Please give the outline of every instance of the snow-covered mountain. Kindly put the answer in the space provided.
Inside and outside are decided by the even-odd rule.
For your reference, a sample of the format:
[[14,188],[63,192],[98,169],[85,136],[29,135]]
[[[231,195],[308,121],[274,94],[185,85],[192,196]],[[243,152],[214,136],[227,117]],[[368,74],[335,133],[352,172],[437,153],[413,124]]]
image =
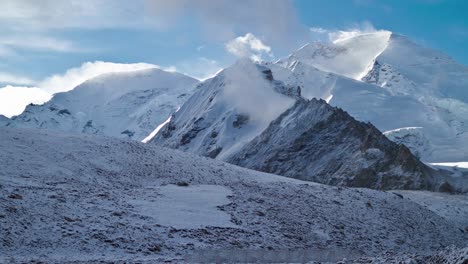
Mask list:
[[[281,77],[297,73],[276,65],[254,63],[249,60],[240,60],[200,86],[199,90],[191,97],[150,142],[160,145],[230,162],[246,167],[290,177],[337,185],[356,186],[383,189],[425,189],[438,190],[442,184],[446,184],[443,175],[436,179],[432,170],[426,166],[411,154],[409,150],[390,141],[371,125],[360,123],[341,110],[329,106],[323,101],[308,101],[302,97],[304,93],[311,93],[310,88],[323,92],[321,86],[311,86],[289,81],[285,83],[275,80],[276,73]],[[362,89],[385,91],[375,86],[350,79],[333,76],[335,82],[343,82],[334,92],[351,88],[358,83]],[[327,74],[315,69],[319,79]],[[311,70],[310,66],[304,68]]]
[[384,132],[384,135],[391,140],[397,142],[403,144],[412,150],[414,154],[417,158],[421,158],[424,155],[431,156],[433,151],[434,151],[430,141],[426,137],[422,131],[422,127],[405,127],[407,128],[402,128],[388,131]]
[[393,34],[388,31],[380,31],[374,33],[351,35],[347,35],[332,42],[313,42],[305,45],[286,58],[280,59],[277,63],[285,67],[289,67],[298,61],[301,61],[314,67],[322,71],[335,73],[340,75],[359,80],[366,75],[372,66],[375,58],[387,48],[389,40]]
[[208,80],[201,84],[198,90],[181,108],[173,117],[169,123],[156,135],[152,142],[168,147],[182,150],[214,158],[223,159],[234,153],[259,134],[277,117],[294,104],[295,98],[300,95],[300,90],[295,87],[287,87],[281,82],[274,80],[270,69],[261,65],[256,64],[247,59],[243,59],[225,69],[213,78]]
[[426,189],[440,191],[441,187],[446,189],[462,184],[448,184],[441,173],[437,173],[415,158],[404,145],[398,145],[388,139],[371,124],[359,122],[340,109],[332,107],[322,100],[299,100],[290,108],[271,123],[269,127],[235,154],[226,160],[230,163],[244,167],[279,175],[333,185],[371,188],[376,189]]
[[105,74],[87,81],[68,92],[55,94],[50,101],[42,105],[29,105],[21,115],[12,118],[7,126],[16,127],[43,128],[55,130],[102,135],[133,139],[141,141],[147,136],[160,124],[164,122],[194,91],[198,81],[192,78],[179,73],[168,72],[158,69],[149,69],[132,72]]
[[0,247],[0,262],[28,263],[33,262],[57,263],[70,262],[121,262],[160,263],[165,261],[197,263],[228,262],[299,262],[318,261],[326,263],[347,259],[346,263],[361,263],[385,252],[378,263],[394,263],[392,259],[405,260],[434,254],[440,262],[442,256],[457,255],[457,262],[465,251],[447,246],[466,247],[468,239],[466,196],[399,191],[385,192],[367,189],[335,187],[297,180],[249,170],[215,160],[139,142],[76,133],[72,134],[55,131],[1,127],[0,132]]
[[6,125],[9,121],[10,123],[10,119],[5,116],[1,115],[0,116],[0,126]]
[[[279,60],[276,64],[292,70],[293,74],[288,73],[281,69],[276,70],[284,75],[276,78],[285,82],[302,84],[312,92],[308,92],[303,89],[303,95],[313,96],[327,100],[330,104],[341,107],[359,120],[371,122],[384,132],[399,130],[400,134],[404,132],[413,133],[412,127],[420,127],[418,133],[428,140],[432,151],[426,151],[426,146],[419,147],[418,139],[410,135],[400,142],[408,144],[414,153],[419,153],[424,161],[453,161],[468,160],[468,97],[468,67],[459,64],[446,55],[416,44],[407,38],[393,33],[383,31],[374,33],[361,34],[339,39],[330,43],[311,43],[292,53],[289,57]],[[414,138],[416,142],[409,143],[410,138]],[[367,87],[363,82],[373,84]],[[307,70],[306,65],[313,68]],[[355,80],[346,79],[345,76]]]

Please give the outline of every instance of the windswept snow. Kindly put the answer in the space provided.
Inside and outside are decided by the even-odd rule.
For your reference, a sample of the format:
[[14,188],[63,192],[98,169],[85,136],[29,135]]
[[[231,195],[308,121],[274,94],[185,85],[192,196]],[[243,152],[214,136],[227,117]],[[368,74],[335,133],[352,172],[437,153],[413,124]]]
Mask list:
[[225,69],[213,78],[201,83],[195,94],[185,103],[170,122],[153,138],[152,142],[164,146],[182,150],[214,158],[222,159],[234,153],[259,134],[268,126],[270,122],[295,103],[294,97],[301,93],[297,87],[287,87],[281,82],[274,80],[270,69],[262,65],[257,64],[247,59],[241,59],[233,65]]
[[372,33],[355,34],[347,37],[343,37],[335,40],[331,43],[314,42],[307,45],[294,52],[287,58],[280,60],[279,64],[288,67],[298,60],[317,68],[322,71],[335,73],[358,80],[365,76],[371,68],[376,57],[380,55],[387,47],[390,37],[392,33],[388,31],[380,31]]
[[[451,214],[439,214],[397,194],[366,189],[340,188],[300,181],[245,169],[214,160],[138,142],[80,134],[66,134],[44,130],[0,128],[0,250],[0,262],[33,262],[60,263],[78,261],[99,262],[156,262],[169,261],[182,262],[204,250],[209,250],[215,256],[224,250],[232,250],[248,260],[290,252],[290,261],[301,262],[305,260],[338,261],[345,257],[349,260],[359,257],[380,255],[384,251],[415,254],[425,254],[450,246],[467,247],[468,233],[460,230],[461,220],[455,225]],[[193,216],[193,224],[185,224],[173,218]],[[250,259],[249,252],[257,252]],[[208,218],[214,218],[200,220],[203,214]],[[199,258],[198,263],[208,259]]]
[[151,132],[148,136],[141,141],[141,142],[146,143],[152,139],[164,126],[170,122],[173,116],[172,114],[169,118],[162,123],[156,127],[156,129]]
[[55,94],[50,101],[42,105],[29,105],[21,115],[12,118],[8,125],[14,127],[44,128],[63,131],[102,135],[132,139],[140,141],[147,137],[152,131],[185,102],[188,97],[194,92],[197,80],[179,73],[169,72],[158,69],[148,69],[131,72],[105,74],[87,81],[68,92]]
[[226,84],[222,90],[223,99],[225,103],[236,110],[241,113],[247,114],[252,121],[261,123],[263,125],[268,124],[282,113],[293,104],[294,100],[286,96],[275,91],[274,86],[271,81],[266,78],[264,71],[269,70],[268,68],[262,68],[258,65],[247,59],[241,59],[234,65],[225,69],[221,77]]
[[468,162],[446,162],[444,163],[431,163],[429,164],[434,165],[446,167],[451,167],[464,168],[468,169]]
[[[162,123],[156,127],[156,129],[151,132],[148,136],[141,141],[141,142],[146,143],[150,141],[153,137],[157,135],[162,128],[171,121],[171,120],[174,115],[175,114],[171,114],[171,116],[169,116],[167,120],[166,120]],[[179,106],[175,112],[176,113],[178,112],[180,108]]]

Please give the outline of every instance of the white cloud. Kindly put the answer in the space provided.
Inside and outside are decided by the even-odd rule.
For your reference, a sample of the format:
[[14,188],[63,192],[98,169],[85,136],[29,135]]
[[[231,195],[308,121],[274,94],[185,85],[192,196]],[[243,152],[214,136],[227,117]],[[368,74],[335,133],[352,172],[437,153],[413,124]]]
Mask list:
[[360,23],[356,23],[343,30],[331,29],[327,29],[319,27],[313,27],[309,28],[310,32],[313,34],[313,38],[315,39],[326,40],[322,37],[325,36],[328,41],[336,43],[341,41],[355,37],[361,35],[370,33],[385,32],[390,32],[385,30],[377,30],[369,21],[365,21]]
[[279,42],[288,44],[292,42],[293,36],[305,35],[307,29],[301,24],[292,0],[199,0],[195,1],[191,0],[101,0],[97,1],[93,0],[15,0],[13,1],[0,1],[0,23],[3,31],[8,30],[18,32],[44,32],[48,30],[55,30],[79,28],[86,29],[152,27],[161,30],[167,30],[177,25],[177,21],[190,17],[206,37],[224,42],[246,32],[252,32],[259,35],[264,35],[267,41],[273,43]]
[[9,28],[17,30],[33,30],[38,31],[50,29],[75,28],[103,28],[126,27],[139,25],[145,23],[144,8],[144,3],[140,0],[133,1],[119,0],[101,0],[97,1],[89,0],[70,0],[66,1],[58,0],[15,0],[13,1],[0,1],[0,22],[4,28]]
[[[0,73],[0,83],[31,85],[31,87],[15,86],[9,85],[0,89],[0,114],[10,117],[21,113],[29,103],[39,104],[48,101],[53,93],[68,91],[74,88],[85,81],[103,74],[113,72],[126,72],[146,69],[151,68],[162,68],[157,65],[145,63],[138,63],[128,64],[97,61],[84,63],[79,67],[68,69],[64,74],[59,74],[51,76],[39,82],[27,78],[6,73]],[[175,67],[163,68],[168,71],[175,71]]]
[[9,86],[9,85],[0,89],[0,114],[9,117],[22,113],[27,105],[31,103],[38,104],[42,104],[50,99],[51,95],[41,89],[34,87],[27,87]]
[[[68,91],[72,89],[87,80],[98,76],[105,73],[114,72],[124,72],[133,71],[151,68],[161,68],[157,65],[145,63],[140,63],[126,64],[97,61],[95,62],[88,62],[84,63],[79,67],[69,69],[63,74],[57,74],[47,78],[36,85],[49,93],[54,93]],[[169,68],[169,70],[174,70],[174,68]]]
[[0,36],[0,56],[2,54],[1,50],[4,49],[11,52],[6,53],[2,55],[13,55],[13,50],[17,48],[44,51],[69,52],[73,52],[84,51],[77,47],[70,41],[55,38],[46,36],[36,35],[11,35],[9,36]]
[[239,112],[248,114],[252,120],[256,120],[265,125],[269,124],[272,120],[276,118],[294,103],[294,99],[283,95],[273,90],[270,83],[260,73],[256,65],[246,58],[244,58],[237,61],[235,65],[225,69],[226,85],[223,90],[224,97],[227,103],[236,107]]
[[251,33],[248,33],[244,36],[240,36],[228,42],[225,46],[227,51],[232,54],[236,56],[241,58],[246,57],[250,58],[255,61],[259,61],[263,59],[263,55],[268,55],[266,56],[272,57],[271,48],[263,43],[261,40],[256,37]]
[[248,32],[255,34],[264,36],[266,41],[269,43],[279,44],[287,46],[297,46],[296,41],[302,41],[298,38],[307,36],[307,30],[300,22],[294,4],[294,0],[238,0],[234,1],[230,0],[199,0],[195,1],[191,0],[146,0],[147,6],[157,24],[163,29],[168,29],[172,27],[178,19],[195,18],[205,37],[223,42],[230,40],[239,35]]
[[330,41],[334,42],[334,43],[342,41],[356,36],[369,33],[382,32],[387,32],[389,31],[378,30],[369,22],[368,21],[364,21],[364,22],[356,24],[353,25],[344,30],[328,30],[328,34]]
[[328,30],[325,29],[320,27],[311,27],[310,30],[311,32],[318,33],[328,33]]

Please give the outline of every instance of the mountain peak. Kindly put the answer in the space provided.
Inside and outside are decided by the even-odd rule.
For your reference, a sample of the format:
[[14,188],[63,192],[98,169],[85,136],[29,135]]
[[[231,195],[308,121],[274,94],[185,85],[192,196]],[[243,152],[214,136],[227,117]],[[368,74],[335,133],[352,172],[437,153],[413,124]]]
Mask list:
[[286,67],[290,67],[296,61],[301,61],[323,71],[336,73],[353,79],[360,80],[372,68],[375,58],[387,48],[390,37],[392,33],[388,31],[378,31],[373,33],[347,32],[338,33],[333,42],[312,42],[302,47],[294,52],[288,57],[284,59],[280,59],[278,63]]
[[44,128],[64,131],[96,134],[141,140],[149,135],[151,131],[165,120],[194,92],[194,88],[198,81],[182,74],[169,72],[154,68],[129,72],[120,72],[104,74],[89,80],[79,85],[70,91],[55,94],[51,100],[42,106],[28,106],[22,114],[13,118],[8,124],[14,127],[21,127]]
[[276,119],[258,136],[233,155],[227,161],[239,166],[303,180],[309,180],[326,184],[381,189],[421,189],[438,190],[443,181],[442,175],[438,179],[434,177],[434,172],[415,157],[411,153],[406,147],[392,142],[371,124],[357,121],[346,112],[339,108],[332,107],[322,100],[303,100],[296,100],[295,105],[287,110]]

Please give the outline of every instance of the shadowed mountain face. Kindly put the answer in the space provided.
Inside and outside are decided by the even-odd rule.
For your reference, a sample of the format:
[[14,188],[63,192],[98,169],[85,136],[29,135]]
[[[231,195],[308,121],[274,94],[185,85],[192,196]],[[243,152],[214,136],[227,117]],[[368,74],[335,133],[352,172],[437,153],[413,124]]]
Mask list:
[[268,128],[234,155],[228,158],[228,162],[244,167],[294,178],[341,186],[365,187],[377,189],[417,189],[440,190],[449,186],[434,177],[435,172],[421,162],[403,145],[396,144],[388,139],[377,129],[371,124],[357,121],[341,109],[330,106],[324,100],[299,100],[289,109],[272,122]]

